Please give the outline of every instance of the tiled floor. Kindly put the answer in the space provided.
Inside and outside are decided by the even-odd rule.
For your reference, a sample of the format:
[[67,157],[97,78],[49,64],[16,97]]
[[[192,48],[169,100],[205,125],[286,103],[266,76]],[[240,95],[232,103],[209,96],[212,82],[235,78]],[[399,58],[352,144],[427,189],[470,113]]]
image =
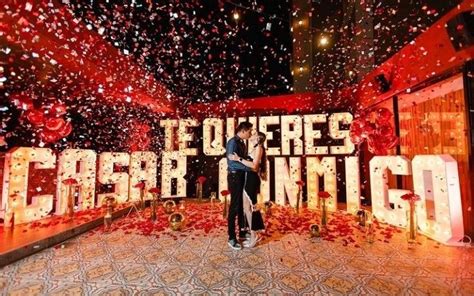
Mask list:
[[97,230],[64,243],[64,248],[58,247],[48,249],[8,266],[0,270],[0,289],[3,295],[177,295],[202,294],[222,295],[246,294],[293,295],[300,294],[319,295],[474,295],[474,248],[446,247],[424,238],[420,239],[421,244],[409,249],[402,233],[395,233],[388,243],[378,239],[374,244],[367,244],[361,235],[353,235],[359,247],[352,245],[345,246],[339,241],[314,241],[305,233],[288,232],[282,235],[275,234],[265,239],[257,248],[234,251],[227,246],[225,227],[221,226],[205,236],[201,230],[175,236],[168,230],[158,236],[127,233],[120,229],[106,235]]

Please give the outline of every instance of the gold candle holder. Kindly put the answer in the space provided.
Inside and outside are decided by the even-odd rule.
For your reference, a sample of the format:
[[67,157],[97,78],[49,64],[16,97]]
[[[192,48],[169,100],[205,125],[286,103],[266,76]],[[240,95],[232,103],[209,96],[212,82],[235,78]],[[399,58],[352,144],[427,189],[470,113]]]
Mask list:
[[157,219],[157,209],[160,191],[160,189],[156,187],[154,187],[148,190],[148,192],[152,194],[151,211],[151,219],[154,223]]
[[407,225],[408,225],[406,234],[408,243],[413,244],[417,242],[417,226],[415,212],[415,207],[414,203],[410,203],[410,207],[408,211],[407,212]]
[[296,205],[296,213],[299,213],[300,201],[301,198],[302,200],[302,187],[304,186],[304,182],[300,180],[301,181],[297,181],[296,183],[298,186],[297,200]]
[[66,213],[68,217],[73,218],[74,212],[74,198],[75,188],[73,185],[69,185],[71,186],[68,186],[67,207],[67,209]]
[[409,203],[409,209],[407,212],[407,240],[409,244],[413,244],[417,242],[417,227],[415,211],[415,202],[421,200],[420,196],[412,192],[409,192],[409,193],[402,195],[401,198]]
[[106,232],[110,232],[112,224],[113,215],[113,211],[115,199],[114,197],[107,197],[106,200],[106,212],[104,216],[104,231]]
[[273,203],[271,201],[267,201],[264,203],[264,207],[265,215],[270,216],[272,212],[271,207],[272,209]]
[[170,214],[174,212],[174,209],[176,206],[175,202],[172,200],[168,200],[166,201],[165,201],[163,205],[165,213],[168,214]]
[[151,219],[152,221],[156,221],[157,219],[157,210],[156,212],[157,205],[157,201],[155,197],[154,196],[152,200],[151,211]]
[[309,230],[310,230],[310,234],[311,238],[320,238],[321,235],[320,230],[320,226],[317,224],[311,224]]
[[202,201],[202,184],[198,182],[196,185],[196,197],[197,197],[199,202],[201,203]]
[[228,212],[227,209],[227,196],[231,193],[227,190],[223,190],[222,192],[221,190],[221,194],[224,198],[223,216],[224,220],[225,218],[226,220]]
[[324,228],[327,224],[327,213],[326,200],[324,199],[322,199],[321,212],[321,224]]
[[181,231],[184,226],[185,218],[183,214],[178,212],[171,214],[168,219],[170,226],[170,228],[174,231]]
[[367,220],[365,226],[366,224],[366,241],[371,244],[374,243],[375,239],[375,229],[374,224],[372,219],[368,219],[370,220]]

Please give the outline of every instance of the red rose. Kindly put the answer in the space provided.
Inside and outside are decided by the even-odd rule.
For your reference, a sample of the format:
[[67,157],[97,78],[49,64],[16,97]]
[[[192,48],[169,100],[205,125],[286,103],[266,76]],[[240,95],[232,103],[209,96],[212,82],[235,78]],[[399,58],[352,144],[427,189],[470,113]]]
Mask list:
[[319,193],[318,191],[318,197],[321,198],[326,199],[331,197],[331,196],[328,192],[324,191],[320,191]]
[[401,196],[401,199],[405,200],[411,203],[413,203],[420,200],[421,199],[419,195],[412,193],[414,192],[410,192]]
[[221,195],[226,196],[230,194],[231,193],[227,190],[222,190],[221,193]]
[[198,183],[202,185],[206,180],[206,177],[204,176],[200,176],[197,180]]
[[160,194],[160,188],[154,187],[149,190],[148,191],[149,193],[156,194]]
[[138,183],[133,186],[135,188],[143,189],[145,186],[145,182],[142,181]]
[[297,185],[301,187],[305,185],[305,182],[301,180],[300,180],[296,182]]
[[77,185],[78,183],[76,179],[72,178],[69,178],[64,180],[61,182],[65,185]]

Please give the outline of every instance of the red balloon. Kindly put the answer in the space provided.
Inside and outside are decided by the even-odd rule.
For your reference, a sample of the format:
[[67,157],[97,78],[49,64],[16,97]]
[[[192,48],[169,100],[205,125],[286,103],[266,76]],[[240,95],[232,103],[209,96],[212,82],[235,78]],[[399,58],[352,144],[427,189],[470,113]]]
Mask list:
[[358,145],[364,141],[364,138],[362,138],[361,133],[357,133],[352,131],[350,131],[349,136],[350,134],[350,139],[353,144]]
[[361,136],[364,138],[368,138],[369,136],[373,135],[374,131],[374,127],[373,129],[372,125],[368,124],[367,125],[366,124],[362,130]]
[[66,113],[66,105],[60,103],[56,103],[51,106],[50,111],[51,116],[59,117],[65,115]]
[[355,132],[360,131],[364,128],[365,124],[366,124],[365,121],[364,121],[360,119],[356,119],[352,121],[350,128],[350,130]]
[[385,108],[380,108],[376,110],[376,122],[381,124],[390,120],[392,116],[392,112],[389,109]]
[[383,143],[383,139],[380,137],[373,134],[370,134],[367,141],[368,145],[368,149],[372,154],[379,155],[385,155],[387,154],[387,150]]
[[397,136],[393,135],[391,136],[387,139],[386,145],[387,149],[391,149],[395,147],[399,142],[399,138]]
[[56,131],[60,129],[66,124],[65,120],[61,117],[57,118],[47,118],[45,121],[45,128],[51,131]]
[[23,94],[12,94],[10,98],[13,103],[18,109],[29,110],[33,109],[34,108],[32,99],[29,97]]
[[384,123],[378,126],[377,125],[376,133],[377,135],[384,136],[389,136],[393,135],[394,131],[392,125],[388,122],[384,122]]
[[57,141],[60,138],[57,132],[56,131],[42,130],[40,133],[40,139],[46,143],[53,143]]
[[59,136],[59,138],[63,138],[68,136],[72,131],[72,126],[71,122],[66,122],[57,132]]
[[44,114],[42,110],[34,109],[30,110],[29,109],[26,113],[26,117],[30,123],[31,123],[35,126],[42,126],[44,123]]

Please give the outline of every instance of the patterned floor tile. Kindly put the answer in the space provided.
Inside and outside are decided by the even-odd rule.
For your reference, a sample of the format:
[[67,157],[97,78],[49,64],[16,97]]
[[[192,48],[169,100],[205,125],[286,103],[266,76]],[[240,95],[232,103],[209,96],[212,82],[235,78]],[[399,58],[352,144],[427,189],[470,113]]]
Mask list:
[[368,293],[376,295],[402,295],[407,293],[407,288],[412,284],[413,280],[411,277],[407,278],[391,276],[385,276],[375,275],[368,279],[365,284],[364,289],[366,289]]
[[220,295],[428,295],[474,295],[474,249],[444,246],[425,238],[420,239],[420,243],[409,247],[403,233],[395,233],[389,244],[380,240],[370,244],[356,233],[357,246],[351,245],[345,246],[339,242],[310,239],[307,234],[278,234],[264,240],[254,248],[237,251],[228,247],[226,230],[224,226],[218,231],[206,235],[202,232],[182,233],[167,231],[159,236],[146,236],[119,230],[106,234],[95,232],[86,233],[57,246],[48,249],[0,269],[0,295]]
[[329,276],[320,281],[320,286],[323,291],[327,292],[332,295],[338,294],[341,295],[345,295],[353,293],[357,290],[358,283],[351,277],[342,276],[342,274],[335,274]]
[[437,278],[432,278],[418,277],[413,280],[413,284],[411,286],[408,290],[411,294],[416,295],[453,295],[456,289],[456,285],[451,279]]

